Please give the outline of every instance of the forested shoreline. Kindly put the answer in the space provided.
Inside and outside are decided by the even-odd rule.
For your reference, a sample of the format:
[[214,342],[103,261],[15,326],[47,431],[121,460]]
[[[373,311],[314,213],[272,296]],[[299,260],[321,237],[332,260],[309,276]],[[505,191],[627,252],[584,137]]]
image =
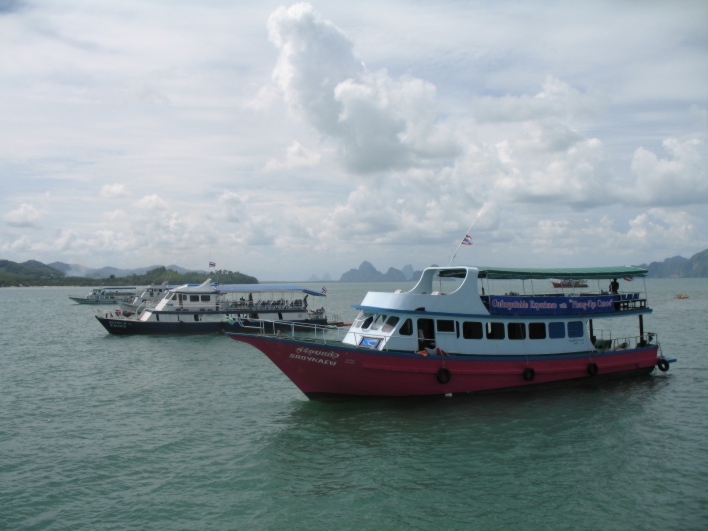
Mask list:
[[7,260],[0,260],[0,287],[74,286],[96,286],[107,285],[118,286],[147,285],[166,281],[170,284],[177,285],[193,283],[202,283],[208,278],[224,284],[258,284],[258,279],[252,276],[227,270],[215,270],[208,273],[194,272],[180,273],[164,267],[158,267],[140,275],[135,274],[119,277],[111,276],[107,278],[98,279],[94,278],[67,276],[62,272],[37,261],[32,260],[22,263],[18,263]]

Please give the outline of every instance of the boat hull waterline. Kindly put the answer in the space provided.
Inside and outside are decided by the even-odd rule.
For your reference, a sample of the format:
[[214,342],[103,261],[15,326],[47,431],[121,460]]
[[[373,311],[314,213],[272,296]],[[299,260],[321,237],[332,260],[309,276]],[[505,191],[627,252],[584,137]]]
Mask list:
[[[652,345],[634,349],[562,355],[528,356],[470,356],[423,356],[402,352],[384,352],[347,347],[227,332],[232,339],[249,344],[261,351],[307,396],[314,399],[341,396],[372,396],[391,397],[437,395],[491,391],[625,373],[632,374],[651,372],[659,361],[658,346]],[[530,376],[529,368],[533,369],[533,380],[524,379]],[[589,366],[595,363],[597,371]]]
[[[262,328],[259,320],[236,320],[232,323],[224,320],[207,320],[196,322],[183,321],[161,322],[95,316],[96,318],[111,335],[151,335],[174,334],[195,335],[221,332],[262,333]],[[274,324],[276,330],[282,330],[286,331],[304,329],[308,329],[312,325],[324,326],[328,324],[326,319],[303,320],[305,321]],[[305,325],[300,328],[298,324]]]
[[120,304],[127,300],[127,298],[114,298],[96,299],[73,297],[68,297],[79,304],[94,305],[115,305]]

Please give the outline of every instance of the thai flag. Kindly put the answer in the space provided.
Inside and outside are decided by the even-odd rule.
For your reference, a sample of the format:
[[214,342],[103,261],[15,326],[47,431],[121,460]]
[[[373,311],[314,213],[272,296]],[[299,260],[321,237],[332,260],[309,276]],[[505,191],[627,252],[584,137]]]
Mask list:
[[326,294],[327,292],[327,288],[324,286],[322,286],[321,293]]
[[634,279],[631,277],[624,277],[623,280],[630,282]]
[[210,261],[209,264],[209,268],[214,268],[216,267],[216,263]]
[[463,239],[461,243],[463,245],[473,245],[472,238],[470,235],[466,235]]

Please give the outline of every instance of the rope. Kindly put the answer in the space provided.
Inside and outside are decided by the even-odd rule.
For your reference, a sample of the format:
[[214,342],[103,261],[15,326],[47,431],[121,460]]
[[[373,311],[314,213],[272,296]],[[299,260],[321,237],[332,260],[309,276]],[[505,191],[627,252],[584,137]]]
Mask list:
[[120,398],[146,386],[179,372],[180,372],[201,361],[203,361],[214,357],[217,354],[212,354],[214,355],[204,357],[194,361],[182,367],[171,372],[154,379],[146,383],[133,388],[127,391],[116,396],[116,398]]

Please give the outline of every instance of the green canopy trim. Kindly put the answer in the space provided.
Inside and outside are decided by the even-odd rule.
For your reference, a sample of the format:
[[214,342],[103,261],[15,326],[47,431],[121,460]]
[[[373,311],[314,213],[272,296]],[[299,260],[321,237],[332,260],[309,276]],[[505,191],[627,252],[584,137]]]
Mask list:
[[[648,270],[636,267],[616,266],[618,267],[572,268],[562,268],[540,269],[490,267],[478,267],[479,272],[478,277],[492,279],[548,279],[552,278],[563,279],[609,279],[631,277],[646,277]],[[440,277],[445,276],[446,271],[440,271]],[[453,270],[449,276],[457,276]]]

